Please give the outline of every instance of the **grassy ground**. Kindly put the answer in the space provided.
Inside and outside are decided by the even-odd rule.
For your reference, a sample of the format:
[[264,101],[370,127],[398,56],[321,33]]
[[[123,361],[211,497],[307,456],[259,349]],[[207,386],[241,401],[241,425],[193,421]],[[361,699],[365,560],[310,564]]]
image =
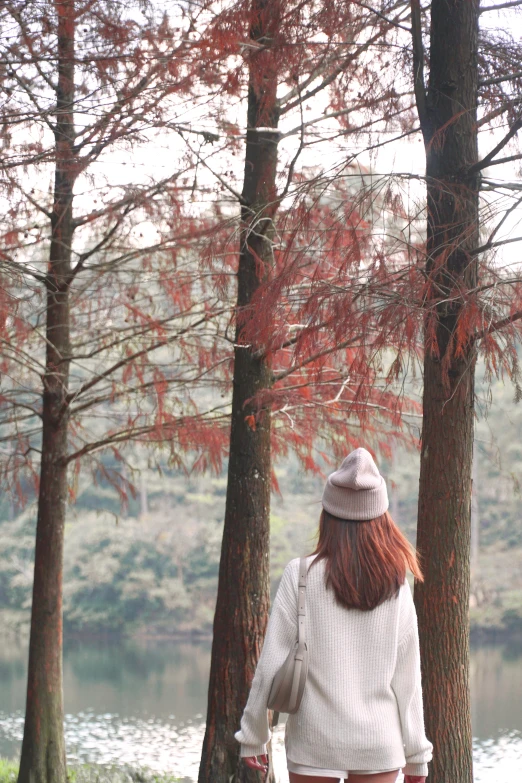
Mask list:
[[18,772],[18,763],[10,760],[0,758],[0,783],[16,783]]
[[[69,783],[182,783],[180,779],[167,774],[160,774],[144,769],[137,770],[129,767],[107,766],[92,764],[85,764],[68,768],[68,777]],[[18,774],[18,762],[0,758],[0,783],[16,783]]]

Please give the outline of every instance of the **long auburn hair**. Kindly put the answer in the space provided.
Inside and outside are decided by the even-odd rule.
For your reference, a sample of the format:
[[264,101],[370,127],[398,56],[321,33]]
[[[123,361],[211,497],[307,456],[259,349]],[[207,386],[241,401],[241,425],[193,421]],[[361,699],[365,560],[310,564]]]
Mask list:
[[316,557],[314,563],[325,560],[325,570],[326,586],[333,589],[338,603],[347,608],[357,608],[363,610],[372,610],[387,599],[398,595],[399,588],[404,582],[407,568],[418,581],[424,580],[415,550],[397,526],[388,512],[376,518],[366,521],[354,521],[340,519],[323,510],[320,519],[317,547],[313,553]]

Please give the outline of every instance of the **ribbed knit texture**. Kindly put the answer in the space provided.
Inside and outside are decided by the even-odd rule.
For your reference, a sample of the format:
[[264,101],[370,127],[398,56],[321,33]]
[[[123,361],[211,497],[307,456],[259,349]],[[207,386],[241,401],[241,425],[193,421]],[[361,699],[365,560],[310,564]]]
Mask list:
[[342,519],[356,521],[373,519],[382,515],[388,508],[389,504],[386,485],[370,453],[365,448],[357,448],[344,459],[339,469],[328,476],[323,493],[322,502],[323,508],[332,515]]
[[[423,712],[417,619],[410,587],[407,581],[400,588],[398,597],[390,599],[369,612],[341,607],[336,601],[333,591],[325,588],[325,562],[321,561],[311,567],[308,574],[306,632],[309,649],[309,672],[300,710],[286,722],[285,745],[288,758],[297,763],[319,768],[353,770],[386,770],[403,767],[405,774],[427,776],[427,762],[432,758],[432,745],[425,735]],[[285,569],[273,606],[262,651],[236,739],[241,743],[241,757],[264,754],[270,737],[266,705],[273,677],[284,661],[295,641],[297,632],[297,592],[299,559],[294,559]]]

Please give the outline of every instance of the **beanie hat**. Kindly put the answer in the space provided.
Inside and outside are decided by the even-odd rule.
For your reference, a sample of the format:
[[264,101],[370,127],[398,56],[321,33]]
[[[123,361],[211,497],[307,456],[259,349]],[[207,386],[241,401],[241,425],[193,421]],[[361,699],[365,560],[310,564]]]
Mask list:
[[338,518],[346,520],[369,520],[381,516],[388,508],[388,498],[386,485],[370,453],[365,448],[357,448],[344,459],[339,469],[328,476],[322,499],[323,508],[329,513]]

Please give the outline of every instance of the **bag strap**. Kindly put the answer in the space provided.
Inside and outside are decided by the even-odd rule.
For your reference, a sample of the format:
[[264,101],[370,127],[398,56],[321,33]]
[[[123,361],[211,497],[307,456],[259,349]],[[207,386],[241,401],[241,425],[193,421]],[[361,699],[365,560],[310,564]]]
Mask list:
[[[297,648],[295,652],[294,661],[296,662],[292,682],[292,688],[290,698],[290,703],[295,704],[300,678],[300,669],[303,660],[306,647],[305,616],[306,618],[306,591],[308,570],[307,565],[307,558],[304,557],[300,559],[299,569],[298,592],[298,631]],[[279,722],[280,714],[278,710],[273,712],[272,726],[276,726]]]
[[307,567],[307,558],[304,557],[300,559],[299,570],[298,595],[298,647],[296,657],[302,660],[302,655],[306,645],[306,631],[305,627],[306,607],[306,592],[308,568]]

